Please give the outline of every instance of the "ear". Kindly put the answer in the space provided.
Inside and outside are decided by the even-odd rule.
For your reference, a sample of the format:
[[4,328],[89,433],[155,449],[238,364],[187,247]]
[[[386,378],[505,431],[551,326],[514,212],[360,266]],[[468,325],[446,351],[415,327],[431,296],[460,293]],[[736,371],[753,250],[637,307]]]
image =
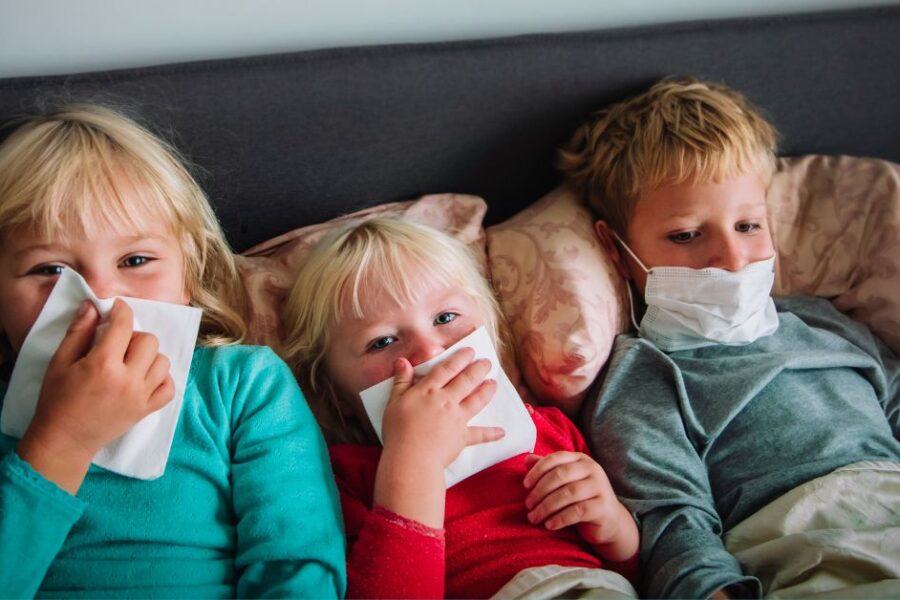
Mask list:
[[594,228],[601,246],[611,259],[616,269],[623,278],[627,281],[631,281],[631,274],[624,260],[610,226],[604,220],[597,220],[594,225]]

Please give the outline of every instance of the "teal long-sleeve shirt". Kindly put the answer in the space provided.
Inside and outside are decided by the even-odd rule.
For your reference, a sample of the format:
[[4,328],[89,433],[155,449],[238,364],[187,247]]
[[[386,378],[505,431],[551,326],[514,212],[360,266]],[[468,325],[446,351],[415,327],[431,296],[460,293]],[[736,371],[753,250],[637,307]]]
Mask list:
[[721,536],[736,524],[790,489],[842,466],[864,460],[900,461],[900,361],[866,329],[837,311],[828,301],[809,298],[776,299],[781,324],[775,333],[744,346],[716,346],[665,353],[646,340],[627,335],[617,338],[606,372],[589,396],[583,415],[591,447],[626,506],[637,516],[641,529],[641,560],[648,597],[709,597],[715,590],[732,585],[750,597],[761,594],[759,580],[742,573],[739,563],[725,550]]
[[111,597],[342,597],[345,591],[345,547],[338,497],[324,441],[300,390],[286,365],[266,347],[235,346],[196,349],[167,466],[161,478],[147,481],[124,477],[92,465],[76,498],[34,472],[14,451],[18,440],[0,434],[0,596]]

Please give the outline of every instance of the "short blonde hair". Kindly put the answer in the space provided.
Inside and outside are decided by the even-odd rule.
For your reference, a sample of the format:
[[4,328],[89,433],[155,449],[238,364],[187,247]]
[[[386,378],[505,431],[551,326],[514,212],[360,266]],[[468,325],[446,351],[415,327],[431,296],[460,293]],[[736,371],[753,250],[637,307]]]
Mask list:
[[308,395],[308,400],[329,442],[365,442],[363,430],[345,421],[336,389],[322,363],[331,343],[331,328],[344,317],[344,310],[350,310],[356,319],[364,316],[365,299],[361,296],[374,287],[385,290],[398,305],[403,306],[418,296],[423,281],[404,276],[413,267],[446,285],[460,288],[473,298],[481,311],[485,326],[494,341],[500,356],[506,356],[508,334],[495,296],[471,250],[461,242],[442,232],[423,225],[392,217],[380,217],[360,222],[352,222],[328,235],[317,244],[298,273],[284,307],[283,319],[285,336],[282,353]]
[[624,239],[636,203],[642,195],[663,186],[718,181],[755,169],[767,184],[774,172],[777,131],[740,93],[721,85],[684,78],[661,80],[644,93],[599,111],[578,128],[568,143],[559,152],[558,165],[568,184],[581,194],[597,218],[604,220]]
[[0,146],[0,237],[17,228],[30,227],[50,237],[62,230],[89,233],[100,225],[145,227],[147,217],[166,221],[180,240],[185,259],[185,286],[192,305],[204,309],[199,342],[210,345],[242,342],[246,334],[247,297],[238,277],[233,255],[208,200],[174,148],[116,110],[94,104],[73,104],[48,114],[27,119]]

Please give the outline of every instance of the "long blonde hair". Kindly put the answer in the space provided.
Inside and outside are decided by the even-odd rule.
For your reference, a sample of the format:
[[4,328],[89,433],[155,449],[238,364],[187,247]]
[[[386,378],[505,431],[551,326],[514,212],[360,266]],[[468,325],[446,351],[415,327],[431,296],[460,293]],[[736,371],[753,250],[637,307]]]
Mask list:
[[62,230],[89,234],[100,225],[143,227],[147,218],[164,220],[180,240],[185,259],[185,288],[192,304],[204,310],[198,342],[208,345],[239,343],[246,335],[247,296],[238,278],[234,257],[208,200],[174,148],[126,116],[110,108],[91,104],[71,104],[52,113],[27,119],[0,146],[0,237],[19,227],[31,227],[50,237]]
[[667,185],[718,181],[753,169],[768,183],[774,170],[777,131],[743,95],[727,87],[690,78],[662,80],[643,93],[597,112],[577,130],[558,156],[558,165],[568,184],[581,194],[597,218],[604,219],[622,238],[627,239],[627,227],[637,201],[643,194]]
[[308,395],[308,400],[329,442],[345,442],[362,443],[366,441],[364,431],[347,419],[334,385],[322,363],[331,343],[331,328],[345,316],[343,312],[349,309],[356,318],[364,317],[362,294],[373,284],[387,293],[399,305],[405,305],[417,296],[421,283],[404,275],[413,269],[445,284],[461,289],[475,300],[481,311],[486,328],[495,342],[499,356],[511,361],[508,350],[509,334],[493,292],[472,252],[464,244],[444,233],[423,225],[391,217],[381,217],[359,222],[352,222],[328,235],[317,244],[297,275],[285,305],[283,319],[285,335],[282,353]]

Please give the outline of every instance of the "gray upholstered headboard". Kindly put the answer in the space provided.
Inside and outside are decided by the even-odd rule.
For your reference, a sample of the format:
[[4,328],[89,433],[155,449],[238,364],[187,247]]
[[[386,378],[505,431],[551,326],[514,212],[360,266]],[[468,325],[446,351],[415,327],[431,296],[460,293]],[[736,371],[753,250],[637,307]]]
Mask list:
[[454,191],[482,195],[489,203],[488,222],[500,221],[538,198],[558,182],[553,167],[554,149],[591,110],[637,91],[664,75],[685,74],[721,81],[740,89],[767,111],[783,134],[782,154],[839,153],[900,159],[900,5],[887,7],[795,16],[717,21],[568,34],[536,35],[471,42],[380,46],[316,51],[65,76],[0,80],[0,123],[33,110],[36,102],[47,98],[100,99],[130,105],[178,145],[201,169],[200,180],[211,197],[233,245],[239,251],[291,228],[317,222],[364,206],[434,192]]

